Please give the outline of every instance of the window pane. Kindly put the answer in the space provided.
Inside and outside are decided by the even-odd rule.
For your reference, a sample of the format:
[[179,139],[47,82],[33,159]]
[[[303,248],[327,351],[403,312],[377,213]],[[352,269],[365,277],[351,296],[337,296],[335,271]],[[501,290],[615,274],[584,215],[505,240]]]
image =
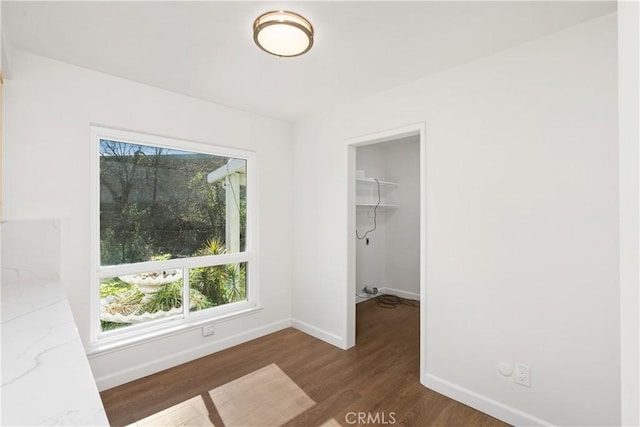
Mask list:
[[190,257],[209,253],[214,244],[219,254],[245,251],[246,219],[246,160],[228,157],[184,151],[104,139],[99,139],[100,165],[100,251],[101,265],[117,265],[152,260]]
[[102,331],[109,330],[166,318],[182,316],[183,287],[182,270],[176,269],[172,270],[158,271],[101,279],[100,286],[101,310],[101,321]]
[[191,290],[191,302],[190,311],[197,311],[202,309],[247,300],[246,287],[246,263],[240,263],[196,268],[189,269],[189,279]]
[[[183,271],[179,269],[171,269],[102,279],[100,283],[101,313],[101,331],[105,331],[157,320],[182,316],[183,292]],[[193,268],[189,270],[190,293],[190,312],[197,311],[247,299],[246,263],[231,264]]]

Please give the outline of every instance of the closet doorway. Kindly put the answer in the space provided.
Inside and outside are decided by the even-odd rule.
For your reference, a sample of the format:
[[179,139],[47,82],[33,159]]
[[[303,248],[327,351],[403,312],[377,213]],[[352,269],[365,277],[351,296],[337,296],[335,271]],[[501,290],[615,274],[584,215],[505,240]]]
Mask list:
[[420,300],[420,337],[421,383],[424,377],[425,335],[425,275],[426,253],[425,249],[426,201],[425,169],[426,163],[424,123],[347,141],[349,174],[348,195],[348,259],[347,334],[348,348],[356,344],[356,304],[382,294],[388,294],[411,300]]

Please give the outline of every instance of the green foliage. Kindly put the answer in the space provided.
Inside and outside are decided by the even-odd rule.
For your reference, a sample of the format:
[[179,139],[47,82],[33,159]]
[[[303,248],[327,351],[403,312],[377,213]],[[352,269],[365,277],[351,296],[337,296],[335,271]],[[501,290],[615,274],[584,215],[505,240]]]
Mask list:
[[174,308],[178,308],[182,306],[182,281],[180,281],[169,283],[161,287],[158,292],[152,295],[150,301],[145,304],[140,310],[140,312],[146,312],[153,313],[159,311],[168,311]]
[[101,231],[100,242],[100,249],[101,265],[114,265],[120,262],[121,256],[121,251],[119,247],[115,231],[111,227],[106,227]]
[[228,252],[225,248],[224,244],[220,240],[216,239],[209,239],[200,250],[197,251],[196,255],[201,256],[216,255],[220,255],[228,253]]
[[215,266],[213,267],[202,267],[190,269],[190,281],[191,287],[197,290],[209,298],[214,306],[220,305],[226,303],[226,299],[224,283],[224,266]]
[[148,235],[142,231],[142,225],[145,224],[149,216],[149,209],[140,209],[134,202],[123,207],[118,217],[110,221],[105,218],[101,217],[101,225],[105,227],[101,232],[101,261],[102,265],[115,265],[125,263],[138,262],[143,261],[151,256],[152,250]]
[[134,287],[131,287],[130,289],[122,291],[111,296],[111,302],[106,310],[112,314],[120,314],[125,315],[135,314],[139,312],[144,294]]
[[[102,299],[108,297],[111,301],[106,310],[112,314],[118,314],[127,315],[137,313],[141,306],[141,302],[144,295],[136,288],[123,282],[116,278],[112,278],[102,282],[100,290]],[[116,329],[122,327],[129,325],[124,323],[109,322],[101,320],[101,330],[104,331]]]
[[225,266],[227,279],[226,283],[227,289],[227,297],[229,302],[237,302],[246,299],[246,271],[245,264],[229,264]]
[[104,279],[101,281],[100,288],[100,298],[104,298],[111,295],[116,295],[129,290],[132,288],[132,285],[126,283],[117,278],[113,277],[115,278]]
[[[180,308],[183,302],[182,287],[182,280],[167,284],[161,287],[158,292],[151,296],[149,301],[143,302],[144,295],[134,286],[128,285],[116,278],[112,278],[101,286],[101,298],[111,296],[111,302],[108,307],[107,311],[113,314],[120,314],[124,315],[148,313],[154,313],[160,311],[168,311],[174,308]],[[210,300],[196,289],[190,289],[190,299],[191,311],[202,310],[213,306]],[[112,330],[129,325],[125,323],[120,323],[101,321],[101,325],[102,331]]]
[[[146,312],[153,313],[159,311],[168,311],[174,308],[178,308],[182,306],[183,299],[182,288],[182,280],[164,285],[158,292],[154,294],[148,302],[140,308],[140,312]],[[194,289],[190,289],[190,298],[191,310],[200,310],[208,308],[212,306],[211,302],[201,293]]]
[[[101,265],[113,265],[138,262],[148,259],[153,254],[170,253],[179,258],[192,256],[210,239],[225,241],[226,205],[225,189],[222,181],[207,183],[207,174],[227,164],[229,157],[186,152],[109,140],[100,140],[100,189]],[[237,196],[241,218],[241,247],[244,247],[244,238],[246,219],[246,190],[243,186]]]
[[213,183],[207,183],[207,177],[208,171],[201,170],[196,172],[191,176],[187,185],[186,199],[183,205],[182,217],[190,223],[196,231],[194,236],[198,241],[197,248],[201,247],[205,239],[210,239],[223,240],[225,235],[226,217],[226,212],[225,191],[221,181]]
[[169,253],[165,253],[167,254],[156,255],[152,255],[150,258],[151,261],[165,261],[171,259],[172,255]]
[[[246,281],[245,264],[227,264],[215,266],[194,268],[190,270],[190,280],[191,286],[197,289],[209,299],[214,306],[226,304],[232,302],[240,301],[246,298]],[[214,239],[210,239],[206,243],[196,254],[200,256],[225,254],[227,251],[222,243],[218,240]]]
[[120,328],[128,325],[129,324],[111,322],[101,321],[101,330],[104,331],[112,330]]
[[[240,263],[194,268],[189,269],[190,289],[190,310],[195,311],[246,299],[246,263]],[[148,301],[143,300],[144,295],[134,286],[126,283],[115,277],[102,280],[100,288],[101,298],[109,298],[110,302],[107,311],[113,314],[119,314],[128,315],[132,314],[153,313],[182,307],[183,302],[182,279],[162,286]],[[220,255],[228,253],[223,243],[216,239],[209,239],[195,254],[199,256]],[[101,321],[102,331],[114,329],[126,325]],[[172,255],[168,253],[149,256],[151,260],[157,261],[168,260]]]
[[190,311],[195,311],[213,307],[212,303],[205,295],[201,293],[196,289],[190,288],[190,300],[191,304]]
[[[191,286],[196,289],[209,298],[214,306],[220,305],[226,303],[224,266],[214,266],[210,267],[202,267],[189,269],[189,278]],[[199,256],[218,255],[226,253],[224,246],[219,240],[211,239],[195,254]]]

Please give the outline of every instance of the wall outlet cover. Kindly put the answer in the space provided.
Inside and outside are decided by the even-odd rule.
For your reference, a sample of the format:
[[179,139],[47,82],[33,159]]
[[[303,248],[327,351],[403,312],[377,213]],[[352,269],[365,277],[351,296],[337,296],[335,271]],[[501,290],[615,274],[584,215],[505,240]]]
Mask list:
[[203,336],[207,336],[214,335],[215,333],[215,325],[214,323],[211,323],[203,325],[202,330],[202,334]]
[[515,364],[515,381],[516,383],[527,387],[531,387],[530,380],[530,370],[529,366],[519,363]]

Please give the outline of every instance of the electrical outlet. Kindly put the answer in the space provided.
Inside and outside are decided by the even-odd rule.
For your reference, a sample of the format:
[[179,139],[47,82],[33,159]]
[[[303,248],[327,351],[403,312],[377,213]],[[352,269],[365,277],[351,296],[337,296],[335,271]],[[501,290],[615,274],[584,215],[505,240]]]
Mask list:
[[202,327],[202,334],[203,336],[207,336],[214,335],[215,331],[215,325],[214,323],[210,323],[205,325]]
[[529,366],[519,363],[515,364],[515,381],[516,383],[527,387],[531,387],[530,380],[530,370]]

